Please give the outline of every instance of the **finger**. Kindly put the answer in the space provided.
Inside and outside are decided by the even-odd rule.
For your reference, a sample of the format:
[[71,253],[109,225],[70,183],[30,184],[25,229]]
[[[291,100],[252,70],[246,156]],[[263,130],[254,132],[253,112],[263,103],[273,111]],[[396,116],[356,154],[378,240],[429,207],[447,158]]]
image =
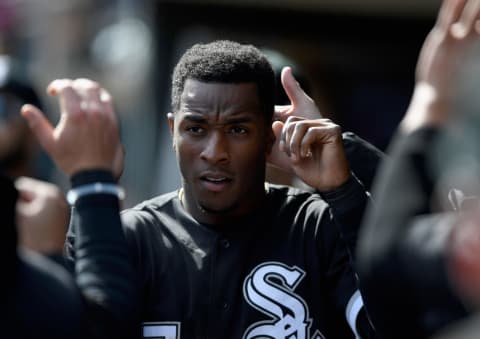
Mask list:
[[458,21],[464,7],[466,0],[444,0],[440,9],[437,20],[436,26],[446,32],[450,29],[451,25]]
[[60,110],[62,114],[69,114],[75,116],[80,116],[84,115],[85,107],[81,107],[81,99],[79,95],[73,87],[74,81],[70,79],[58,79],[53,81],[48,85],[47,89],[47,93],[53,96],[59,96]]
[[284,139],[283,138],[283,131],[284,123],[280,121],[274,121],[272,125],[272,129],[275,136],[275,145],[278,145],[278,149],[281,151],[284,151],[285,143]]
[[460,22],[464,24],[463,25],[465,30],[465,36],[470,33],[475,32],[475,26],[479,18],[480,6],[480,0],[472,0],[468,2],[467,3],[460,19]]
[[293,116],[290,116],[285,123],[282,129],[281,140],[283,144],[283,148],[282,150],[287,153],[288,156],[291,156],[291,151],[292,151],[290,147],[291,142],[290,141],[292,136],[294,132],[296,122],[302,120],[301,118]]
[[101,100],[100,95],[100,86],[96,83],[88,81],[82,90],[82,91],[76,90],[80,93],[83,105],[87,114],[95,116],[104,115],[108,114],[104,110],[104,106]]
[[47,86],[47,93],[50,95],[55,96],[59,94],[65,87],[70,86],[71,86],[73,81],[70,79],[57,79],[53,81]]
[[80,101],[80,107],[82,111],[86,114],[90,116],[100,116],[103,112],[103,106],[100,99],[100,88],[99,84],[91,80],[84,78],[80,78],[73,81],[72,86],[75,92],[78,96]]
[[106,112],[110,115],[114,115],[113,102],[111,94],[108,91],[103,88],[101,88],[100,91],[100,100],[104,108],[105,113]]
[[319,143],[324,145],[330,143],[338,143],[336,142],[342,143],[341,129],[340,126],[333,123],[327,123],[310,128],[307,134],[304,138],[305,144],[304,148],[307,149],[311,145],[316,144],[314,143]]
[[475,31],[475,26],[478,18],[480,7],[480,0],[471,0],[467,2],[462,11],[460,17],[457,22],[452,25],[451,30],[452,35],[457,38],[464,38],[470,33]]
[[310,126],[310,122],[306,121],[298,121],[294,126],[293,132],[290,138],[290,142],[289,146],[292,156],[294,160],[298,160],[302,157],[304,157],[301,147],[303,139]]
[[112,96],[103,88],[96,82],[89,79],[81,78],[74,81],[73,86],[82,99],[82,107],[86,112],[87,114],[96,115],[100,115],[106,116],[111,119],[115,120],[115,119],[112,101]]
[[20,198],[24,203],[29,203],[33,201],[40,191],[40,189],[45,189],[46,185],[38,180],[28,177],[20,177],[15,180],[15,186],[20,194]]
[[286,153],[281,150],[279,146],[282,130],[284,123],[280,121],[275,121],[272,125],[272,129],[275,136],[275,143],[271,151],[268,155],[267,159],[268,163],[287,172],[288,173],[292,173],[291,162],[290,158],[288,157]]
[[304,135],[302,139],[301,150],[303,157],[308,157],[312,156],[312,149],[314,149],[315,144],[320,141],[321,147],[325,144],[328,139],[330,132],[329,127],[323,126],[316,126],[309,128]]
[[291,67],[286,66],[282,70],[281,75],[281,79],[282,85],[287,95],[291,102],[294,107],[301,101],[302,97],[307,96],[307,95],[300,86],[296,79],[294,78]]
[[70,84],[61,89],[58,93],[59,98],[60,110],[62,114],[67,114],[76,117],[84,116],[86,112],[86,107],[82,107],[82,101],[78,93],[74,89]]
[[53,134],[53,127],[44,115],[39,109],[32,105],[27,104],[21,107],[21,114],[26,120],[30,128],[45,151],[50,154],[53,150],[54,139]]

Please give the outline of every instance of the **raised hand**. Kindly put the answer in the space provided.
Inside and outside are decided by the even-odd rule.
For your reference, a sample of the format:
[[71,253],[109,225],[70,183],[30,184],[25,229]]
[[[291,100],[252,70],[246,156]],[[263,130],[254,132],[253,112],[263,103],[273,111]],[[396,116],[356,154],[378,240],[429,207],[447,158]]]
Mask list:
[[50,95],[58,96],[59,100],[61,115],[59,122],[54,128],[39,109],[31,105],[24,105],[21,112],[42,146],[64,173],[70,176],[78,171],[92,169],[103,169],[112,171],[118,179],[123,169],[123,149],[120,142],[117,119],[115,115],[110,94],[97,83],[87,79],[72,80],[68,79],[54,80],[48,87],[47,91]]
[[285,154],[289,162],[294,173],[308,185],[313,187],[320,191],[327,191],[338,187],[347,181],[350,175],[348,163],[344,151],[340,127],[327,119],[316,119],[312,120],[298,117],[290,116],[285,123],[278,121],[274,122],[273,129],[278,142],[279,151]]
[[61,253],[63,249],[69,217],[69,208],[62,192],[53,184],[26,177],[22,177],[16,180],[15,185],[19,193],[19,198],[17,204],[17,227],[19,235],[19,244],[24,247],[45,254]]
[[[314,101],[305,93],[296,80],[293,75],[290,67],[283,67],[281,75],[281,79],[282,85],[291,103],[290,105],[275,106],[274,120],[283,122],[285,123],[289,117],[295,116],[297,117],[309,119],[318,119],[322,117]],[[292,163],[288,155],[280,150],[279,145],[280,140],[278,137],[267,160],[270,164],[287,172],[293,173]]]
[[480,30],[480,0],[444,0],[435,25],[426,39],[421,51],[416,70],[416,84],[413,98],[408,111],[402,123],[402,127],[406,132],[425,125],[443,125],[447,120],[452,110],[452,100],[456,94],[456,82],[464,66],[466,56],[471,50],[475,43],[479,44]]

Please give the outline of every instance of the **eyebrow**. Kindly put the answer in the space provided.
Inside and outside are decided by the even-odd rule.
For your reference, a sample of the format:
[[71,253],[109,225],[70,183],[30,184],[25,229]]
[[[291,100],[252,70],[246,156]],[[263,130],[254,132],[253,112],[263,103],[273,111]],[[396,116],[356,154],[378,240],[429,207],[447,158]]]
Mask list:
[[254,121],[253,117],[250,115],[243,115],[245,116],[231,117],[229,118],[228,116],[226,119],[226,123],[232,124],[241,123],[246,123]]
[[[247,114],[249,115],[234,116],[225,118],[225,124],[232,124],[247,123],[252,122],[255,120],[251,114]],[[208,121],[203,115],[193,114],[184,114],[184,119],[192,122],[199,123],[204,123]]]
[[192,122],[201,123],[206,122],[207,120],[204,116],[195,114],[185,114],[184,117],[185,120],[188,120]]

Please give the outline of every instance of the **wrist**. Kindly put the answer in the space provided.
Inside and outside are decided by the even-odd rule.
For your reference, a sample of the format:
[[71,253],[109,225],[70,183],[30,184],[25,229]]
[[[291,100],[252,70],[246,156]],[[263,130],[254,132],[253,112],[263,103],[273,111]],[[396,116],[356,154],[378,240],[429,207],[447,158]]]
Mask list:
[[69,204],[73,206],[77,200],[83,197],[96,194],[105,194],[112,195],[116,196],[119,200],[123,200],[125,197],[125,192],[123,188],[118,185],[111,183],[97,182],[79,186],[78,186],[69,190],[67,194],[66,198]]
[[72,188],[79,186],[93,183],[97,182],[108,183],[117,183],[111,171],[106,170],[102,169],[92,169],[90,170],[86,170],[75,172],[70,178]]
[[115,180],[111,171],[100,169],[88,170],[75,173],[71,178],[71,184],[72,188],[67,192],[67,200],[70,205],[76,205],[77,200],[87,196],[103,194],[114,196],[121,200],[123,200],[125,196],[125,192],[123,188],[118,185]]
[[420,128],[427,127],[439,127],[444,126],[448,118],[448,110],[449,104],[448,95],[440,94],[435,87],[428,83],[421,82],[421,83],[416,84],[413,95],[405,116],[399,125],[403,133],[410,133]]

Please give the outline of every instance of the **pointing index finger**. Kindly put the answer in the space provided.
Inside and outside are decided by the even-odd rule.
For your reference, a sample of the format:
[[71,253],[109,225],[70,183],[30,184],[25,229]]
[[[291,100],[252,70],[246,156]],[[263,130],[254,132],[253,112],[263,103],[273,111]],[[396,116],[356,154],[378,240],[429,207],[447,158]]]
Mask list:
[[71,87],[73,83],[74,82],[70,79],[57,79],[53,81],[47,86],[47,93],[50,95],[55,96],[62,92],[66,87]]
[[281,79],[282,85],[285,91],[293,106],[295,106],[298,102],[298,97],[300,93],[298,92],[303,92],[299,84],[294,77],[292,71],[291,67],[287,66],[282,69],[281,75]]

